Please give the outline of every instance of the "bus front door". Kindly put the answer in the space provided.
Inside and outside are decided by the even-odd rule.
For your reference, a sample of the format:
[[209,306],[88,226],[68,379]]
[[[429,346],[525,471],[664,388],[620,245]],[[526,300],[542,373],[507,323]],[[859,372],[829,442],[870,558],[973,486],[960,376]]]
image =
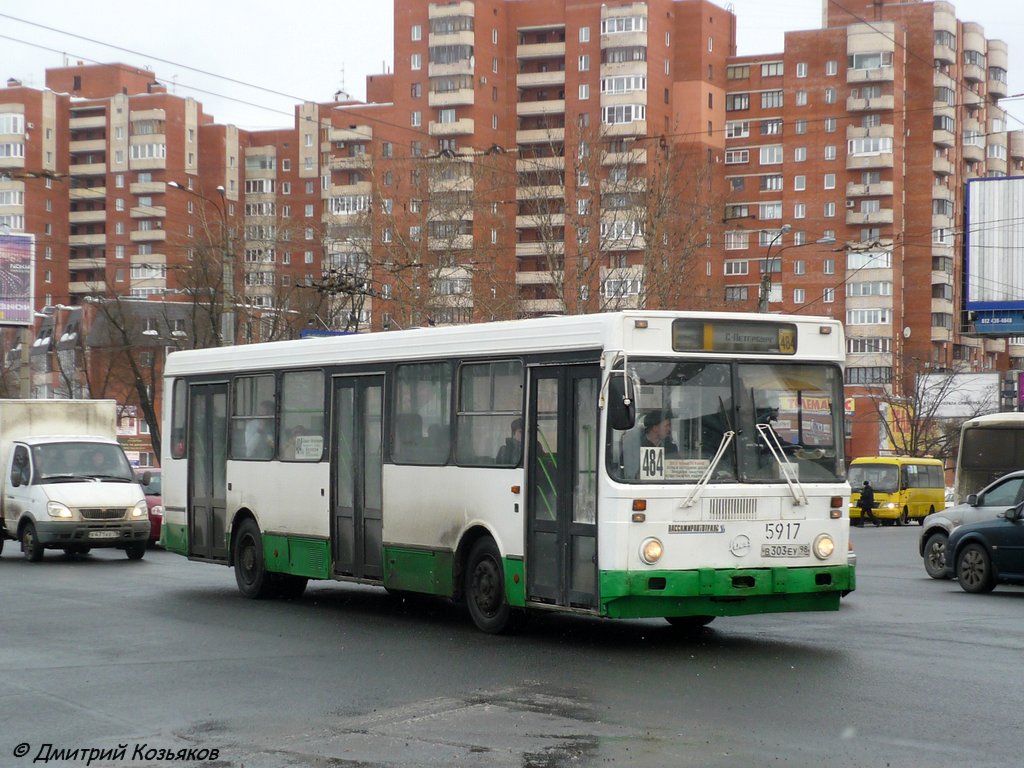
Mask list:
[[383,578],[382,559],[382,435],[383,375],[340,377],[334,380],[333,401],[334,417],[331,458],[332,465],[331,528],[334,569],[337,574],[362,578],[379,579]]
[[598,396],[601,370],[596,366],[581,365],[532,368],[529,410],[528,474],[527,481],[528,528],[526,562],[528,600],[567,607],[592,608],[597,605],[597,469],[600,452],[598,444]]
[[228,551],[226,536],[227,388],[226,382],[191,386],[189,392],[189,437],[187,450],[189,471],[188,490],[188,553],[190,557],[227,561]]

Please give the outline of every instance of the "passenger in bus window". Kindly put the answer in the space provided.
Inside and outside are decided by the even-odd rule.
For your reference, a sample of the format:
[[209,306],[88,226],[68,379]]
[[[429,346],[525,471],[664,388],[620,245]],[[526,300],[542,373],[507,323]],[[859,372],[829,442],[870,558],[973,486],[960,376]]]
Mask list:
[[495,460],[497,464],[507,466],[514,466],[518,464],[522,451],[523,423],[521,418],[516,418],[511,423],[510,429],[511,435],[506,439],[504,444],[499,448]]
[[655,409],[647,413],[644,418],[644,431],[640,443],[641,448],[650,447],[663,447],[665,458],[679,458],[679,451],[671,435],[671,422],[672,414],[669,410]]
[[273,454],[274,449],[273,432],[273,415],[274,409],[272,400],[264,400],[259,407],[257,417],[249,419],[246,424],[245,438],[246,458],[270,458]]

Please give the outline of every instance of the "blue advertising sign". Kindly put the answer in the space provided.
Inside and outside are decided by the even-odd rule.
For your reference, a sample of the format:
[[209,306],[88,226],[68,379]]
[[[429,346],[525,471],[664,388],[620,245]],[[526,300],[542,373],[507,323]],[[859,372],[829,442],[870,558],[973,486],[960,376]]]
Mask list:
[[34,273],[34,235],[26,234],[0,234],[0,325],[32,326],[34,309],[33,305]]

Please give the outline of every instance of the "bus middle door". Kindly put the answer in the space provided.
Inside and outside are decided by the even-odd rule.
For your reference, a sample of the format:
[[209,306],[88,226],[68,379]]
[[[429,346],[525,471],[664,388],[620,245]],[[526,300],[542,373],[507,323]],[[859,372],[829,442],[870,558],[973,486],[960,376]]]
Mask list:
[[598,396],[601,369],[592,365],[533,367],[531,375],[528,440],[528,529],[526,558],[527,600],[567,607],[594,608],[597,603],[597,470],[600,453],[598,442]]

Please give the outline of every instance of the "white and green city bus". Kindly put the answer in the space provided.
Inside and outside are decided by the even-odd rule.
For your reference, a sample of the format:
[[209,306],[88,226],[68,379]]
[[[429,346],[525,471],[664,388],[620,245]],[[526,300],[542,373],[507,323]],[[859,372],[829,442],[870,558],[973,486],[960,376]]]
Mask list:
[[[676,626],[700,627],[718,616],[837,609],[841,595],[853,589],[843,442],[843,330],[837,321],[815,317],[631,311],[319,338],[172,353],[166,367],[163,546],[194,560],[233,566],[239,590],[248,597],[298,596],[311,578],[364,583],[462,600],[483,631],[502,632],[527,611],[551,610],[617,618],[663,617]],[[644,425],[668,419],[671,438],[654,446]]]

